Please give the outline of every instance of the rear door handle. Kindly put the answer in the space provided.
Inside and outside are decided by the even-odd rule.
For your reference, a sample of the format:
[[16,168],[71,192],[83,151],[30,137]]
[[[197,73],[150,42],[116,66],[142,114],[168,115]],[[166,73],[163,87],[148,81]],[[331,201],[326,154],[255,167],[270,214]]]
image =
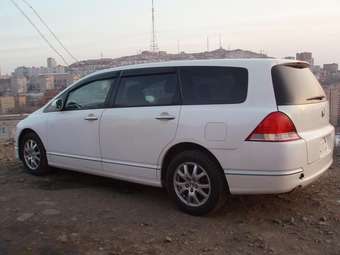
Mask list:
[[89,114],[86,118],[85,116],[85,120],[90,121],[94,121],[98,120],[98,117],[93,114]]
[[173,116],[166,112],[164,112],[162,113],[155,118],[155,119],[160,120],[171,120],[175,119],[175,116]]

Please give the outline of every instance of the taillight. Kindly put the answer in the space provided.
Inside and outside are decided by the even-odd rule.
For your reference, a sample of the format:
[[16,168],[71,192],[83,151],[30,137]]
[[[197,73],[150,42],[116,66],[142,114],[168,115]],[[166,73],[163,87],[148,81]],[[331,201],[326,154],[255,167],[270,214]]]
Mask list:
[[248,137],[245,141],[271,142],[284,142],[297,140],[301,139],[297,133],[295,126],[291,119],[285,114],[281,112],[272,112],[264,119]]

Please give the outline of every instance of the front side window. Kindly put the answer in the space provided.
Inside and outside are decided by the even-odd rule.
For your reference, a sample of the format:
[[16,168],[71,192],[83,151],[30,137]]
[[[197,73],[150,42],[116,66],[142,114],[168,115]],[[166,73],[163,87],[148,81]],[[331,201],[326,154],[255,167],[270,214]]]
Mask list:
[[76,110],[95,109],[99,109],[105,107],[106,102],[113,80],[98,80],[100,81],[95,81],[87,84],[76,89],[70,92],[67,98],[65,105],[65,110]]
[[174,72],[169,74],[159,74],[140,76],[123,77],[119,88],[116,101],[116,105],[122,107],[150,106],[172,105],[178,103],[178,98],[179,96],[177,82],[177,76]]
[[247,96],[248,84],[248,69],[232,67],[183,67],[181,70],[181,76],[183,95],[183,103],[187,105],[208,104],[235,104],[244,102]]

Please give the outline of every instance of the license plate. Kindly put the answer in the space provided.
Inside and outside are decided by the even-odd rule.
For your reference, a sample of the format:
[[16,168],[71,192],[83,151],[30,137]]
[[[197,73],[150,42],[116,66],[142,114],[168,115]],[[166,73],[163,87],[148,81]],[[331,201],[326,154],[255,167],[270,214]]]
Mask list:
[[321,157],[326,154],[328,153],[329,149],[328,143],[327,142],[327,138],[325,137],[321,139],[320,144],[320,155]]

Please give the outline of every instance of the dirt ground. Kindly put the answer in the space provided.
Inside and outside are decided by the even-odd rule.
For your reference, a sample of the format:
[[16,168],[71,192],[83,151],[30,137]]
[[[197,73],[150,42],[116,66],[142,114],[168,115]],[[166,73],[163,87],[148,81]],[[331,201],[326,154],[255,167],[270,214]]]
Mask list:
[[26,174],[21,164],[13,159],[13,145],[3,143],[0,147],[0,255],[79,255],[158,254],[331,254],[340,254],[340,160],[336,160],[332,168],[319,181],[305,189],[288,194],[275,196],[231,196],[222,210],[213,216],[205,217],[194,217],[184,214],[177,210],[167,196],[164,190],[98,177],[68,171],[58,170],[46,177],[36,177]]

